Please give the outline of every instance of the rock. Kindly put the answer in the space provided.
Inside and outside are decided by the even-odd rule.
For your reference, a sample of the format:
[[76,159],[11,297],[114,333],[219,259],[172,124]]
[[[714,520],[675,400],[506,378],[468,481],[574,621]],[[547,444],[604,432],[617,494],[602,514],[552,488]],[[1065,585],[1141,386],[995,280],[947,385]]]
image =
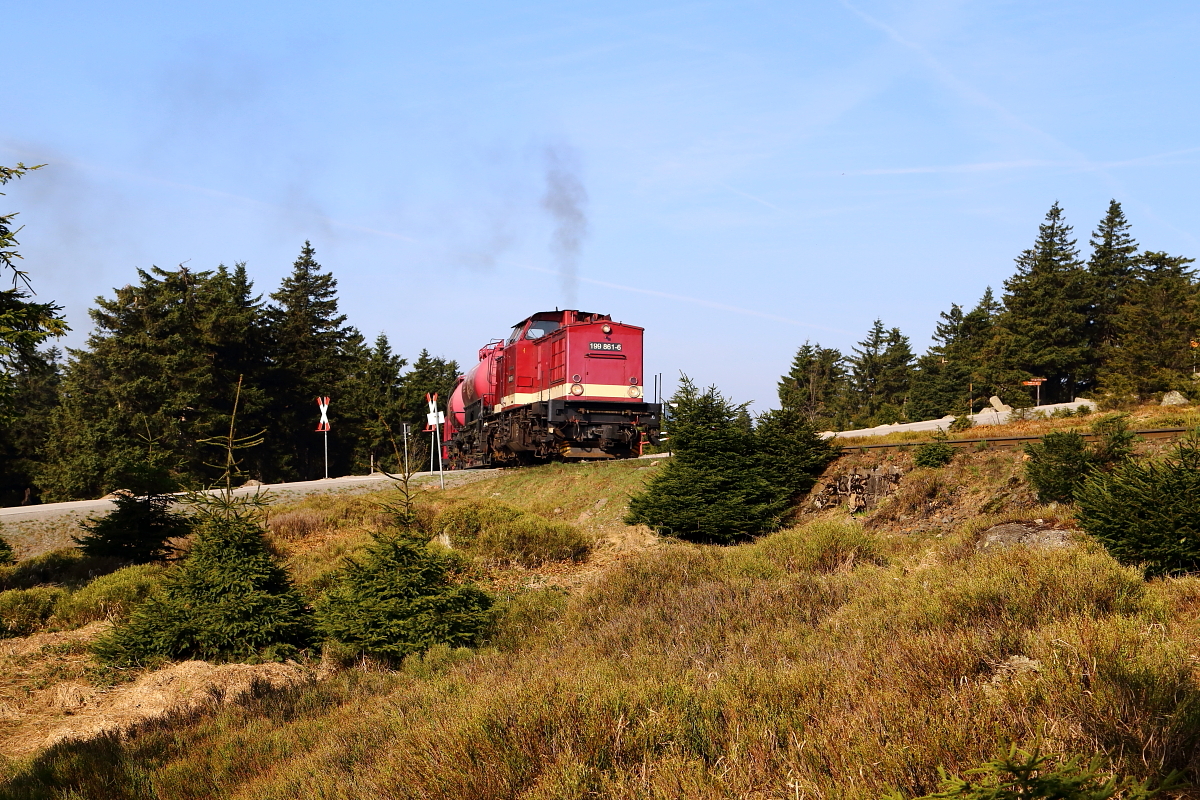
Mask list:
[[243,487],[255,487],[264,485],[262,482],[254,479],[250,479],[243,484]]
[[1166,393],[1161,401],[1161,405],[1166,406],[1171,406],[1188,405],[1189,401],[1185,395],[1178,391],[1173,390]]
[[993,409],[998,412],[1005,413],[1011,412],[1013,410],[1011,406],[1004,404],[998,396],[990,396],[989,402]]
[[1057,529],[1039,522],[1011,522],[995,526],[985,531],[977,547],[981,551],[997,550],[1020,546],[1035,548],[1059,548],[1071,546],[1075,531]]

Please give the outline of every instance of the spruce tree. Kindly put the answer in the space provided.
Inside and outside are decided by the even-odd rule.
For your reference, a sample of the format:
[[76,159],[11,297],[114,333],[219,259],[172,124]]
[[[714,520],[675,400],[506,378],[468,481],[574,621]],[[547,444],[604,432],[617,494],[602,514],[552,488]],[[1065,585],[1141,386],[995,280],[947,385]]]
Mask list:
[[408,361],[393,351],[386,335],[381,332],[368,352],[366,361],[351,389],[351,394],[347,401],[354,417],[360,420],[354,445],[352,468],[357,472],[366,470],[372,462],[391,472],[397,472],[403,467],[395,460],[395,450],[402,436],[402,423],[407,420],[402,372]]
[[[118,289],[112,299],[99,298],[91,314],[96,326],[84,350],[73,350],[61,382],[61,402],[51,418],[46,460],[39,479],[48,499],[59,500],[96,497],[115,489],[129,489],[128,476],[142,472],[146,464],[167,470],[182,485],[205,485],[215,474],[198,442],[219,432],[228,420],[238,376],[244,374],[243,407],[247,424],[262,424],[265,355],[258,343],[262,334],[262,314],[241,265],[232,272],[222,266],[216,272],[194,272],[186,268],[138,270],[139,283]],[[261,467],[265,478],[272,477],[267,466]]]
[[778,395],[782,409],[799,413],[818,429],[840,429],[847,421],[845,411],[846,373],[842,354],[836,349],[823,347],[806,341],[798,350],[787,374],[782,376],[778,384]]
[[[30,299],[32,290],[28,272],[19,268],[18,262],[23,258],[16,249],[17,241],[16,213],[0,214],[0,280],[11,276],[12,289],[0,290],[0,424],[10,423],[16,413],[16,395],[19,376],[27,372],[30,364],[38,361],[37,350],[49,339],[63,336],[69,329],[61,314],[62,308],[54,303],[35,302]],[[0,166],[0,186],[22,177],[40,166],[28,167],[20,163],[13,167]]]
[[12,375],[12,398],[15,422],[0,426],[0,506],[13,506],[40,502],[38,476],[47,455],[46,444],[49,433],[49,420],[59,401],[61,350],[50,348],[18,361],[17,369]]
[[941,312],[933,337],[934,343],[925,354],[918,359],[913,378],[911,393],[910,419],[918,420],[939,418],[948,414],[957,415],[975,412],[990,389],[984,371],[983,348],[992,335],[995,321],[1001,310],[989,287],[975,308],[966,313],[955,303],[948,312]]
[[1041,390],[1043,402],[1068,401],[1090,385],[1095,372],[1095,358],[1090,349],[1092,338],[1089,322],[1091,312],[1088,274],[1080,260],[1070,226],[1065,223],[1061,209],[1056,202],[1048,212],[1033,247],[1023,252],[1016,260],[1017,273],[1005,282],[1005,311],[997,322],[996,334],[986,355],[992,379],[1000,384],[997,388],[1008,394],[1016,393],[1022,378],[1041,377],[1047,379]]
[[354,384],[364,368],[368,353],[360,333],[346,323],[346,317],[338,312],[337,283],[331,273],[323,272],[310,242],[306,241],[289,275],[270,297],[273,302],[267,309],[271,338],[270,350],[273,363],[270,391],[273,403],[268,442],[284,474],[291,479],[312,479],[324,475],[322,434],[315,433],[317,418],[315,398],[329,396],[333,402],[330,415],[338,427],[329,435],[331,475],[349,470],[355,420],[353,413],[343,415]]
[[1124,215],[1120,204],[1115,200],[1110,200],[1108,211],[1091,238],[1092,253],[1087,265],[1090,286],[1092,346],[1097,349],[1111,345],[1115,338],[1115,319],[1134,280],[1138,259],[1138,245],[1129,232],[1130,226]]
[[95,644],[96,653],[105,661],[119,665],[152,663],[165,659],[199,658],[209,660],[280,660],[313,643],[313,618],[285,571],[277,564],[267,548],[260,523],[252,517],[235,514],[205,514],[186,559],[169,573],[162,587],[135,610],[130,619]]
[[775,488],[785,507],[795,506],[813,486],[823,470],[837,455],[836,448],[818,435],[812,423],[806,415],[794,409],[783,408],[769,411],[759,416],[754,429],[755,445],[762,473]]
[[645,524],[667,535],[694,541],[726,543],[774,529],[787,506],[778,489],[762,471],[754,433],[746,423],[746,406],[733,404],[713,387],[701,392],[685,375],[670,402],[669,427],[674,455],[648,483],[645,491],[631,498],[626,523]]
[[318,627],[326,637],[350,646],[357,652],[397,663],[409,654],[420,653],[434,645],[469,646],[476,643],[490,619],[491,597],[476,587],[460,582],[466,565],[456,553],[431,549],[425,542],[399,532],[375,535],[362,558],[349,559],[317,606]]
[[1193,270],[1188,266],[1195,260],[1159,252],[1146,252],[1137,260],[1133,281],[1124,289],[1124,301],[1111,320],[1112,337],[1103,350],[1102,386],[1108,391],[1119,396],[1135,395],[1143,399],[1173,389],[1196,393],[1196,384],[1192,377],[1197,351],[1190,344],[1200,337],[1200,302]]
[[132,564],[141,564],[164,560],[175,551],[168,541],[191,533],[192,520],[170,510],[177,499],[171,495],[155,494],[140,496],[124,491],[114,499],[115,509],[98,519],[90,518],[80,524],[86,534],[72,538],[85,555],[103,558],[114,558]]
[[850,366],[851,384],[855,402],[854,425],[876,425],[900,421],[906,418],[906,406],[912,373],[913,354],[908,340],[898,328],[886,329],[881,320],[876,319],[866,338],[855,347],[847,360]]

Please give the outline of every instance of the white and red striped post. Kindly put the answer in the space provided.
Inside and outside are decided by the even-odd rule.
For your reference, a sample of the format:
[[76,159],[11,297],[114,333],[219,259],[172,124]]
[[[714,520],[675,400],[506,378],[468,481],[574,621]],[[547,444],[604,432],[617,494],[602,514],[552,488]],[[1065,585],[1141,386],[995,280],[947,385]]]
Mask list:
[[330,429],[330,423],[327,414],[330,403],[330,397],[318,397],[316,400],[320,413],[320,419],[316,431],[324,433],[324,450],[325,478],[329,479],[328,458],[328,433]]

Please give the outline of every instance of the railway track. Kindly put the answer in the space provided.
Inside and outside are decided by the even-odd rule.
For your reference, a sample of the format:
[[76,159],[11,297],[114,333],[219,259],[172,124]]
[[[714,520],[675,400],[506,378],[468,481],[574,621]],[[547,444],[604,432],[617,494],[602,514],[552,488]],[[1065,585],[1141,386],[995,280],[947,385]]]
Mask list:
[[[947,440],[946,443],[957,449],[1015,449],[1022,446],[1026,443],[1040,440],[1044,437],[1040,435],[1022,436],[994,437]],[[927,443],[923,441],[901,442],[880,444],[842,445],[841,454],[887,449],[907,449]],[[1148,440],[1164,439],[1169,440],[1180,438],[1190,432],[1189,428],[1158,428],[1132,431],[1135,435]],[[1094,441],[1098,435],[1091,433],[1082,433],[1085,440]]]

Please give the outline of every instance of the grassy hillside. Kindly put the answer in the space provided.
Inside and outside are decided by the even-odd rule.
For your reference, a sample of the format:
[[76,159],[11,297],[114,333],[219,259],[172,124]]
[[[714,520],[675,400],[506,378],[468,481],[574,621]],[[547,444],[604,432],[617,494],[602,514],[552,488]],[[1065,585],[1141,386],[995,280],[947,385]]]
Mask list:
[[[252,701],[144,723],[133,735],[59,744],[31,758],[6,762],[4,796],[140,798],[448,797],[459,798],[637,797],[876,798],[897,787],[912,795],[936,788],[938,766],[961,772],[1018,744],[1053,754],[1100,754],[1107,769],[1141,777],[1178,769],[1200,780],[1200,690],[1196,674],[1200,613],[1200,578],[1145,581],[1078,535],[1070,547],[981,549],[983,533],[994,524],[1022,519],[1065,530],[1073,525],[1070,508],[1038,506],[1020,478],[1019,453],[963,453],[942,470],[912,469],[908,453],[889,456],[906,473],[896,494],[866,516],[806,510],[792,527],[751,544],[721,548],[664,541],[620,523],[626,496],[654,472],[649,462],[550,467],[513,472],[448,491],[422,492],[426,513],[485,497],[579,525],[597,542],[589,560],[541,570],[480,562],[478,577],[504,596],[504,610],[481,650],[437,648],[391,672],[367,663],[344,669],[313,662],[310,682],[285,690],[260,690]],[[303,586],[318,587],[341,554],[353,553],[382,520],[376,498],[322,497],[275,510],[272,537]],[[834,463],[829,474],[879,463],[857,454]]]

